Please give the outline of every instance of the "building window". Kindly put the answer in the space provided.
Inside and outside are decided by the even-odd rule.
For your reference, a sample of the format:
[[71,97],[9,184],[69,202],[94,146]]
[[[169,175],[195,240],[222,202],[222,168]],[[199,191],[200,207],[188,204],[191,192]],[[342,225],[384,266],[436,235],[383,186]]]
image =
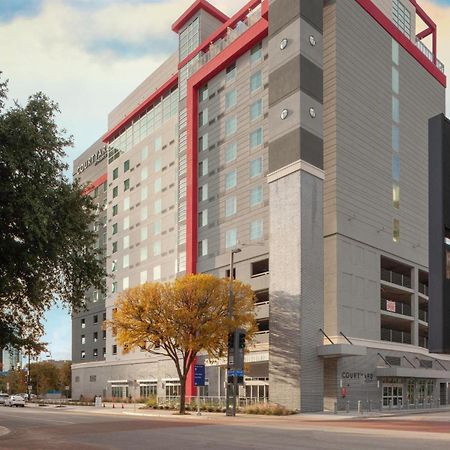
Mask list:
[[[103,330],[102,333],[103,340],[106,340],[106,330]],[[104,320],[105,322],[106,318],[105,316]],[[106,314],[104,315],[106,316]]]
[[146,226],[142,226],[140,230],[140,241],[142,242],[147,240],[148,238],[148,227]]
[[262,174],[263,164],[262,157],[258,157],[250,162],[250,177],[254,177],[258,176]]
[[254,206],[258,205],[262,203],[263,195],[263,193],[262,186],[257,186],[253,188],[252,187],[250,194],[250,206]]
[[97,342],[98,340],[98,332],[94,332],[93,335],[93,342]]
[[160,280],[161,278],[161,267],[160,265],[153,267],[153,280],[156,281]]
[[147,167],[143,167],[141,171],[141,178],[140,176],[141,181],[143,181],[147,179],[148,177],[148,169]]
[[393,219],[393,241],[395,242],[399,242],[400,234],[400,221],[397,219]]
[[205,135],[200,136],[199,141],[199,149],[200,151],[204,151],[208,149],[208,133],[204,134]]
[[114,235],[118,233],[118,224],[116,223],[115,222],[112,226],[112,234]]
[[399,182],[400,176],[400,163],[399,154],[397,153],[393,153],[392,158],[392,177],[394,181]]
[[116,293],[117,291],[117,283],[115,280],[113,283],[112,281],[111,289],[111,293]]
[[156,214],[160,214],[162,210],[162,201],[161,199],[157,199],[154,203],[154,213]]
[[81,359],[85,359],[86,355],[86,353],[83,349],[83,351],[81,351]]
[[154,192],[157,193],[161,191],[162,187],[162,179],[160,178],[158,178],[154,180]]
[[140,284],[145,284],[143,283],[147,282],[147,271],[141,271],[140,274]]
[[398,65],[399,65],[399,46],[398,42],[394,39],[392,39],[392,60],[393,64]]
[[141,162],[145,160],[148,156],[148,147],[146,146],[141,149]]
[[226,69],[226,81],[229,81],[233,80],[236,76],[236,65],[235,63],[231,65]]
[[208,185],[206,184],[199,187],[199,201],[206,201],[208,198]]
[[93,318],[93,323],[96,324],[98,323],[98,315],[94,315]]
[[233,247],[235,247],[237,244],[237,229],[235,228],[227,231],[226,230],[225,239],[225,246],[227,249]]
[[124,180],[124,191],[125,191],[129,190],[130,186],[130,181],[131,180],[128,179]]
[[199,128],[208,124],[208,108],[204,108],[199,114]]
[[208,86],[207,84],[203,86],[202,86],[199,91],[199,100],[200,102],[208,100],[209,94],[208,90]]
[[259,99],[253,103],[250,107],[250,120],[252,121],[257,119],[261,117],[262,115],[263,110],[262,99]]
[[124,279],[123,277],[122,284],[122,289],[125,290],[129,288],[129,277],[125,277]]
[[259,128],[255,130],[250,134],[250,149],[254,149],[262,145],[263,141],[263,133],[262,128]]
[[392,68],[392,91],[396,94],[398,95],[399,93],[399,73],[397,68],[393,67]]
[[262,239],[263,235],[263,221],[262,219],[258,219],[253,221],[250,223],[250,240],[258,240]]
[[199,18],[196,18],[187,28],[180,33],[179,38],[179,57],[181,62],[185,58],[198,46],[200,42],[199,23]]
[[202,227],[208,225],[208,210],[204,210],[199,212],[199,226]]
[[129,255],[127,254],[123,256],[123,260],[122,267],[124,269],[129,267]]
[[225,163],[229,163],[235,160],[237,156],[237,143],[231,143],[227,145],[225,153]]
[[118,245],[117,241],[116,241],[112,243],[112,253],[113,253],[117,252],[118,246]]
[[118,214],[118,206],[117,204],[113,206],[112,211],[112,215],[115,216]]
[[130,168],[130,161],[128,160],[127,159],[124,163],[124,172],[127,172]]
[[162,138],[163,137],[159,136],[154,139],[154,150],[156,151],[160,151],[162,148]]
[[95,347],[93,350],[93,355],[94,359],[96,357],[98,357],[98,351]]
[[207,239],[205,239],[198,242],[198,255],[201,256],[207,256],[208,252],[208,243]]
[[411,15],[409,10],[398,0],[393,0],[393,5],[392,3],[393,8],[392,12],[393,16],[393,21],[402,32],[405,35],[410,38],[411,36]]
[[252,64],[257,62],[261,60],[262,56],[262,43],[259,43],[251,49],[250,54],[250,60]]
[[237,119],[234,115],[233,117],[228,118],[225,123],[225,136],[228,137],[236,133],[237,129]]
[[392,117],[394,122],[399,123],[399,100],[394,95],[392,98]]
[[141,262],[146,260],[148,256],[148,254],[147,247],[141,247],[140,252],[140,260]]
[[141,188],[140,196],[140,200],[141,202],[145,201],[148,197],[148,188],[149,187],[145,186]]
[[250,80],[250,92],[252,93],[262,87],[262,75],[261,71],[258,71],[251,75]]
[[117,354],[117,345],[112,345],[112,354],[115,355]]
[[130,245],[130,237],[131,236],[127,235],[123,237],[123,249],[128,249]]
[[225,94],[225,109],[227,110],[233,107],[237,104],[237,93],[236,89],[232,89]]
[[235,196],[228,198],[225,201],[225,216],[228,217],[232,216],[232,215],[236,214],[237,210],[237,200]]
[[208,175],[208,159],[205,159],[199,162],[199,176],[204,176]]
[[228,190],[234,188],[237,184],[237,172],[238,171],[234,170],[225,175],[225,190]]
[[162,165],[161,160],[162,159],[158,158],[156,160],[155,158],[154,165],[154,171],[157,172],[161,171]]
[[158,220],[153,223],[153,233],[155,236],[160,234],[161,232],[161,222],[162,221]]
[[392,147],[393,151],[398,152],[400,147],[400,134],[398,126],[394,125],[392,127]]
[[85,344],[86,342],[85,335],[81,335],[81,344]]
[[149,382],[141,382],[140,385],[140,398],[156,397],[157,393],[157,381],[153,381]]
[[111,265],[111,272],[115,272],[117,269],[117,260],[112,260]]
[[113,191],[113,198],[116,198],[118,195],[118,186],[114,187],[112,193]]
[[117,168],[116,167],[113,171],[113,180],[117,179],[119,174],[119,169]]
[[263,260],[257,261],[252,263],[251,266],[251,277],[254,277],[262,275],[269,273],[269,259],[265,259]]
[[159,256],[161,253],[161,241],[154,241],[153,244],[153,256]]
[[126,197],[124,198],[123,207],[124,211],[125,211],[129,210],[130,206],[130,197]]

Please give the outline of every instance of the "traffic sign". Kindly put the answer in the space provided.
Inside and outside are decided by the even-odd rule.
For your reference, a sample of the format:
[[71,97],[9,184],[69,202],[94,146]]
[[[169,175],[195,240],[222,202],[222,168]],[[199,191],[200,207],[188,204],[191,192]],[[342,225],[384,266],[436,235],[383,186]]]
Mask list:
[[228,376],[244,377],[244,371],[242,370],[228,370]]
[[197,386],[205,386],[205,365],[198,364],[194,366],[194,385]]

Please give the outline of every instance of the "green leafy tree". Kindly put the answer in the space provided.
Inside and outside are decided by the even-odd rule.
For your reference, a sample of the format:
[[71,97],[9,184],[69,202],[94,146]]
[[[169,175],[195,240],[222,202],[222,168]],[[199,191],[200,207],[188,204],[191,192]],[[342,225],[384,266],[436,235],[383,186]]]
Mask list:
[[0,348],[8,344],[19,348],[34,346],[43,332],[41,320],[43,313],[58,299],[71,308],[80,309],[85,306],[85,291],[92,286],[104,292],[105,271],[102,256],[94,249],[95,233],[88,228],[95,216],[95,207],[89,196],[83,195],[84,186],[69,182],[64,175],[67,165],[63,163],[65,148],[72,145],[72,139],[66,136],[64,130],[59,129],[55,121],[59,106],[41,92],[31,96],[24,107],[17,103],[6,109],[7,91],[7,82],[0,82]]
[[229,332],[238,328],[247,328],[247,338],[251,339],[256,329],[254,310],[254,294],[250,286],[233,280],[234,304],[232,319],[228,318],[228,308],[230,281],[206,274],[196,274],[183,276],[172,282],[160,283],[146,283],[141,286],[131,288],[119,294],[113,318],[107,325],[113,329],[118,344],[122,346],[125,352],[138,348],[154,353],[166,355],[174,362],[180,381],[180,414],[185,414],[186,382],[187,376],[199,352],[206,352],[210,358],[215,359],[224,355],[227,348],[227,337]]

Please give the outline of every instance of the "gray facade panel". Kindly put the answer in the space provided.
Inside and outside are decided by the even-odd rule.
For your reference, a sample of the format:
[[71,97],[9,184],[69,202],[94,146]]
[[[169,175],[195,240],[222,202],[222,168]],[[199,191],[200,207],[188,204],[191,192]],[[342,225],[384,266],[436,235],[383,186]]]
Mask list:
[[307,58],[301,55],[300,64],[300,87],[302,91],[303,91],[320,102],[323,102],[323,70]]
[[300,62],[300,55],[298,55],[290,60],[282,66],[269,74],[269,107],[296,91],[300,89],[300,74],[299,70]]
[[278,31],[286,26],[297,17],[300,15],[300,0],[277,0],[270,3],[269,10],[270,19],[269,24],[269,34],[270,36],[277,33]]

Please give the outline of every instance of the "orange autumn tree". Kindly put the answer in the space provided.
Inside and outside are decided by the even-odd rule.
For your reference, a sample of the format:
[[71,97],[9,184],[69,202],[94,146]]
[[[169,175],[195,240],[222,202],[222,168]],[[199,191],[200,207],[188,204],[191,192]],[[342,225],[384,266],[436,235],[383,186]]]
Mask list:
[[167,355],[174,362],[180,381],[180,415],[185,413],[187,375],[199,352],[205,352],[211,360],[226,355],[228,333],[237,328],[246,328],[247,338],[251,339],[256,329],[254,309],[254,294],[250,286],[234,280],[233,284],[234,302],[233,315],[230,321],[228,314],[228,306],[231,281],[206,274],[193,274],[179,278],[171,282],[161,283],[147,283],[127,290],[118,295],[116,302],[116,310],[112,320],[106,324],[115,330],[117,343],[127,352],[140,348],[152,353]]

